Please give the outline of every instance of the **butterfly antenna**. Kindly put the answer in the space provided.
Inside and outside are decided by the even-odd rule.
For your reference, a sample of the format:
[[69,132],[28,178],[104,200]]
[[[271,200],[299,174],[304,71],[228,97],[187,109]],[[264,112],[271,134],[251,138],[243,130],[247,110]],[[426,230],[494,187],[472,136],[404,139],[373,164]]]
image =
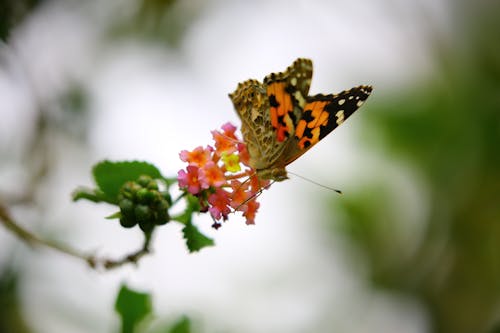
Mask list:
[[298,174],[288,171],[288,173],[293,175],[304,180],[319,186],[323,188],[337,192],[338,194],[342,194],[342,191],[339,190],[322,184],[305,177],[302,176]]
[[243,202],[235,208],[234,208],[233,212],[235,212],[241,207],[250,201],[257,198],[258,197],[262,194],[264,189],[267,187],[271,186],[275,181],[273,180],[269,185],[264,188],[262,188],[257,192],[253,195],[248,198]]

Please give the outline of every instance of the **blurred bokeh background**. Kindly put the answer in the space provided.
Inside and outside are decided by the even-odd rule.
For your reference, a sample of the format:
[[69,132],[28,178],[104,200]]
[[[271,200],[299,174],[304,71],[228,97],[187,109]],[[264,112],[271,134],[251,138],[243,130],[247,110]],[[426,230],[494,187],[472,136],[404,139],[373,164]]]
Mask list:
[[168,323],[184,313],[194,320],[194,332],[454,332],[500,332],[500,5],[499,1],[393,0],[360,1],[298,0],[287,1],[171,0],[82,1],[0,0],[0,200],[23,226],[45,237],[56,239],[82,250],[116,257],[138,247],[142,238],[138,230],[122,230],[116,222],[102,219],[111,213],[110,207],[70,202],[70,192],[78,185],[91,185],[90,167],[101,159],[141,159],[157,164],[165,175],[175,175],[182,165],[177,152],[210,143],[210,131],[229,121],[240,124],[227,96],[240,81],[283,70],[298,57],[312,58],[315,68],[311,94],[336,92],[360,84],[373,84],[374,92],[366,104],[341,127],[292,165],[289,170],[325,185],[342,189],[342,196],[296,177],[275,185],[261,196],[261,208],[255,226],[246,226],[243,219],[235,215],[217,231],[210,229],[211,221],[202,215],[195,222],[216,241],[216,246],[188,255],[178,226],[167,226],[154,235],[154,253],[135,266],[108,272],[95,272],[76,260],[50,250],[28,247],[0,227],[0,332],[117,332],[119,323],[112,306],[121,282],[152,293],[157,320]]

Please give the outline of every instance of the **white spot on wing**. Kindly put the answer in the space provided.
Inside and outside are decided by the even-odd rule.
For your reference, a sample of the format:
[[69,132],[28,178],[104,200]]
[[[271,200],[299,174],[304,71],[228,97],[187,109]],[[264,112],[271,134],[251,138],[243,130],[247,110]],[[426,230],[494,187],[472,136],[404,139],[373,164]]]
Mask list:
[[344,110],[339,110],[335,115],[335,117],[337,118],[336,122],[338,126],[339,125],[343,123],[344,121]]
[[295,99],[296,99],[299,104],[299,106],[303,108],[305,106],[306,102],[304,98],[300,92],[298,91],[297,90],[294,94]]

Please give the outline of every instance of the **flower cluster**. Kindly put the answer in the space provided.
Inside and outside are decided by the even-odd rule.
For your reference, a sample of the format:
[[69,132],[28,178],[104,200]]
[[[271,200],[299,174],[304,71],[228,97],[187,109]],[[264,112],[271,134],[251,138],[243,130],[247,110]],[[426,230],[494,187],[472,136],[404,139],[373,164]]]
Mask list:
[[171,204],[171,199],[169,193],[160,191],[156,180],[146,175],[142,175],[135,181],[129,181],[122,186],[118,195],[118,200],[120,211],[120,224],[126,228],[131,228],[138,224],[141,229],[146,232],[151,232],[156,225],[162,225],[167,223],[170,219],[168,210]]
[[[178,172],[179,187],[197,197],[201,206],[201,211],[210,213],[214,221],[214,228],[220,227],[220,221],[228,220],[228,215],[234,211],[241,211],[246,219],[246,224],[254,224],[255,217],[259,204],[256,199],[258,195],[265,187],[269,185],[269,181],[263,181],[259,180],[254,170],[248,165],[249,157],[245,144],[235,134],[237,128],[229,122],[221,127],[223,131],[212,131],[212,135],[215,142],[214,147],[208,145],[205,149],[200,146],[191,151],[183,150],[180,155],[181,160],[188,163],[187,167]],[[241,178],[247,178],[241,182]]]

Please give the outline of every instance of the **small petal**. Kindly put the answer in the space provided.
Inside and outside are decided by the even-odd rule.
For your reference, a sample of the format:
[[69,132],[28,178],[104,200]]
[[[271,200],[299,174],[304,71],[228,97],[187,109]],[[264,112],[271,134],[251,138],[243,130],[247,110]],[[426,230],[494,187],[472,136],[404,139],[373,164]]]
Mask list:
[[237,147],[238,141],[234,138],[218,131],[212,131],[212,135],[215,142],[215,147],[218,154],[226,153],[230,154],[236,151],[237,151]]
[[249,166],[250,166],[249,164],[250,156],[247,149],[246,144],[242,143],[238,143],[237,147],[239,154],[240,160],[244,165]]
[[221,126],[221,127],[224,132],[225,135],[231,138],[236,139],[237,139],[235,132],[237,128],[237,127],[233,125],[229,122],[228,122]]
[[222,156],[222,160],[224,164],[227,171],[232,172],[237,172],[241,170],[241,167],[239,163],[239,156],[235,154],[231,154],[223,153]]
[[200,169],[199,178],[203,188],[207,188],[210,186],[219,187],[225,184],[226,180],[224,173],[220,167],[212,161],[206,163],[204,167]]
[[212,194],[208,196],[208,201],[211,206],[210,206],[209,210],[211,214],[214,219],[218,220],[222,217],[225,221],[229,213],[231,213],[231,210],[229,206],[229,193],[219,188]]
[[191,165],[193,165],[201,167],[205,165],[210,159],[210,156],[213,150],[214,149],[209,146],[208,145],[206,149],[202,149],[204,148],[200,146],[194,149],[194,150],[190,152],[186,150],[181,151],[179,155],[181,160],[185,162],[187,162]]
[[246,206],[247,206],[246,210],[243,214],[243,215],[246,219],[246,225],[255,224],[255,219],[256,213],[260,205],[256,200],[252,200],[248,202]]
[[244,211],[246,202],[253,195],[249,190],[248,192],[249,187],[249,183],[247,182],[242,183],[234,179],[231,183],[232,193],[231,198],[231,202],[230,204],[232,208],[237,210]]
[[195,166],[189,166],[185,169],[187,169],[187,174],[184,170],[180,170],[178,173],[178,177],[179,187],[182,188],[187,188],[188,192],[192,194],[198,194],[200,191],[200,183],[198,177],[199,172],[199,168]]

